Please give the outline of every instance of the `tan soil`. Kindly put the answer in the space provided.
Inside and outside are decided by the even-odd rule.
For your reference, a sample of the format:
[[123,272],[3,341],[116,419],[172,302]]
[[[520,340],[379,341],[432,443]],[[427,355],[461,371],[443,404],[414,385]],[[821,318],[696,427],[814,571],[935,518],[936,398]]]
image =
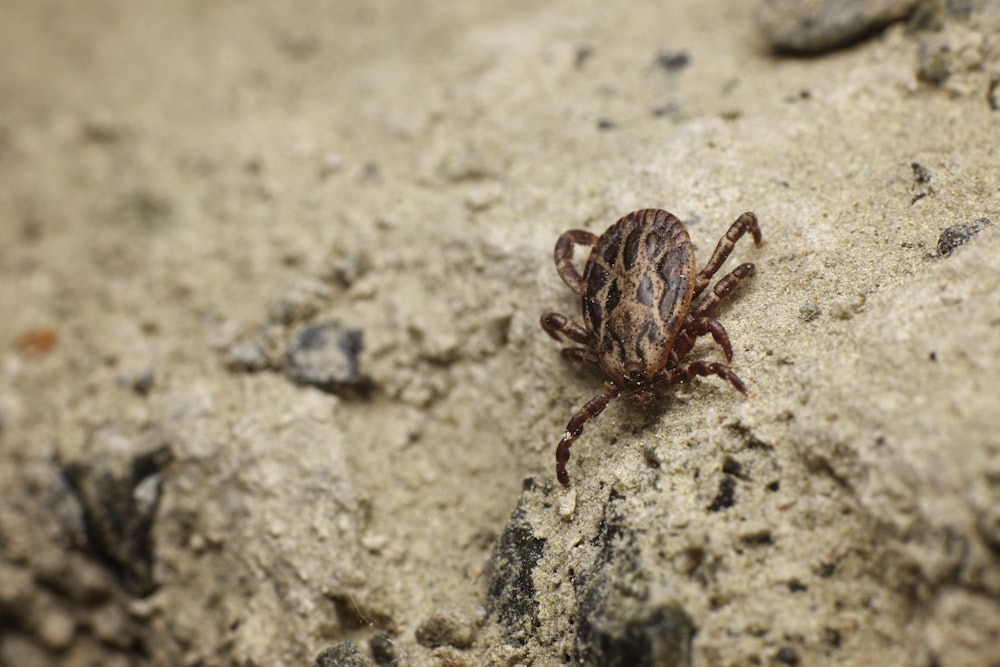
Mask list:
[[[943,228],[984,216],[1000,223],[1000,114],[987,104],[990,74],[998,68],[996,35],[980,26],[953,26],[933,36],[907,34],[901,25],[849,50],[799,61],[770,56],[755,29],[749,3],[733,0],[680,3],[485,3],[45,2],[7,1],[0,26],[0,386],[0,565],[19,580],[0,601],[21,600],[33,616],[0,624],[0,662],[82,664],[105,653],[132,660],[120,633],[138,632],[156,665],[307,664],[326,645],[388,633],[403,665],[560,664],[573,650],[573,595],[566,569],[586,561],[612,487],[629,497],[629,525],[642,526],[677,581],[670,593],[695,620],[695,665],[771,664],[789,642],[805,664],[1000,665],[1000,224],[984,230],[947,259],[934,256]],[[577,305],[551,265],[553,241],[567,228],[602,230],[619,216],[641,207],[664,207],[688,222],[701,259],[739,212],[754,210],[766,244],[740,243],[731,261],[755,261],[758,272],[720,315],[735,345],[734,368],[751,390],[746,400],[714,378],[675,389],[648,415],[620,400],[586,430],[569,465],[580,495],[573,522],[558,518],[553,449],[572,412],[600,389],[599,380],[565,365],[537,320],[548,309],[576,315]],[[90,567],[72,502],[37,490],[62,488],[55,461],[84,461],[101,442],[170,449],[155,527],[157,592],[147,600],[91,605],[45,589],[40,572]],[[331,396],[272,373],[234,374],[222,363],[229,345],[253,336],[277,308],[293,314],[269,332],[279,340],[301,322],[330,317],[364,331],[363,371],[377,387],[370,399]],[[483,568],[529,476],[552,502],[532,509],[535,529],[548,543],[535,575],[542,625],[525,647],[510,646],[483,612]],[[481,627],[471,649],[419,646],[415,629],[439,611]],[[708,513],[726,455],[739,459],[751,473],[733,509]],[[917,81],[920,41],[947,42],[953,75],[937,88]],[[682,575],[692,547],[720,558],[721,568],[708,584]],[[18,337],[51,326],[59,339],[47,355],[17,350]],[[655,62],[662,50],[688,53],[688,66],[670,73]],[[914,161],[930,171],[930,183],[915,180]]]

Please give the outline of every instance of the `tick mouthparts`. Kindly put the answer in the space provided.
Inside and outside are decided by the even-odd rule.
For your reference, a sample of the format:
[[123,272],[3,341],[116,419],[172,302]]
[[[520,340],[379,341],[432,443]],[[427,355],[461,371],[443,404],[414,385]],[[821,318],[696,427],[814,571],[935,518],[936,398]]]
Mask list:
[[622,375],[626,382],[632,385],[641,385],[645,383],[646,379],[646,374],[642,369],[638,367],[638,364],[632,364],[630,368]]

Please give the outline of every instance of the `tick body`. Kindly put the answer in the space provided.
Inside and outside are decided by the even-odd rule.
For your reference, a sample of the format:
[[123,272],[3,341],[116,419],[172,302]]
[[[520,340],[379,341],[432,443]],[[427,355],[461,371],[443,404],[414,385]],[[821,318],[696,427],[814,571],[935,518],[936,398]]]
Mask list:
[[[698,337],[708,334],[721,347],[727,362],[732,361],[732,347],[724,327],[710,315],[724,297],[755,269],[752,263],[741,264],[706,291],[710,281],[732,251],[738,239],[749,231],[758,246],[762,239],[756,216],[750,212],[744,213],[730,227],[701,271],[697,271],[692,243],[684,224],[669,212],[658,209],[644,209],[625,215],[600,236],[579,229],[565,232],[556,243],[554,257],[559,276],[581,299],[583,325],[555,312],[542,315],[541,327],[556,340],[568,340],[580,346],[562,349],[563,358],[596,366],[606,378],[604,392],[587,402],[569,422],[556,451],[556,477],[567,492],[572,488],[566,468],[570,449],[588,421],[599,415],[612,399],[624,393],[642,408],[654,405],[657,387],[686,382],[697,376],[715,375],[730,382],[740,393],[747,393],[744,384],[725,363],[683,362]],[[582,277],[572,261],[575,244],[592,247]]]

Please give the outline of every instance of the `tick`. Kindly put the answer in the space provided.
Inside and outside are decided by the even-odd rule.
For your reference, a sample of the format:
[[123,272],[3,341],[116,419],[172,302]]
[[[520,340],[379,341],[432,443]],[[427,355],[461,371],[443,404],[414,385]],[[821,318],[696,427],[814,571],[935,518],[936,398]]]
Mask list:
[[[568,340],[581,346],[562,349],[563,358],[596,366],[606,379],[603,393],[590,400],[571,418],[556,450],[556,475],[564,490],[564,513],[573,511],[572,487],[566,468],[571,448],[587,422],[599,415],[615,397],[624,394],[643,409],[653,407],[658,387],[687,382],[697,376],[718,376],[746,395],[745,383],[724,363],[683,362],[699,336],[710,334],[730,363],[733,355],[731,343],[721,323],[710,317],[718,304],[755,270],[752,263],[741,264],[706,291],[710,281],[729,256],[737,241],[749,230],[757,246],[763,241],[756,216],[751,212],[743,213],[730,227],[701,271],[697,271],[692,243],[684,224],[670,212],[658,209],[642,209],[624,216],[599,236],[585,230],[571,230],[562,234],[555,245],[554,258],[560,278],[581,298],[583,325],[555,312],[542,315],[541,326],[555,340]],[[574,244],[591,247],[582,277],[573,262]]]

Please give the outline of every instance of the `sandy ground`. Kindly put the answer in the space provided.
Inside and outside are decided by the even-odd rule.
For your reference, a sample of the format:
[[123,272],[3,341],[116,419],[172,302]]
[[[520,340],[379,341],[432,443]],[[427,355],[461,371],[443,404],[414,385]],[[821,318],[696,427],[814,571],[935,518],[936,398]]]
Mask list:
[[[1000,113],[990,106],[990,76],[1000,69],[996,32],[979,23],[911,34],[901,24],[849,49],[802,60],[771,55],[754,25],[752,6],[736,0],[614,6],[604,2],[364,3],[66,3],[13,0],[0,25],[0,566],[0,664],[308,665],[321,649],[349,639],[384,665],[552,665],[602,661],[596,650],[613,597],[643,608],[684,610],[692,664],[1000,665],[1000,224],[985,227],[948,257],[936,247],[944,229],[983,218],[1000,222]],[[665,207],[686,222],[701,260],[740,212],[757,212],[765,243],[740,242],[731,262],[753,261],[758,271],[719,314],[734,344],[733,367],[750,389],[746,399],[713,377],[668,390],[652,412],[618,401],[586,429],[568,466],[579,493],[572,521],[559,517],[552,453],[568,418],[601,387],[598,377],[565,364],[537,321],[544,311],[579,312],[550,259],[555,238],[570,227],[599,232],[631,209]],[[363,333],[362,390],[332,393],[297,384],[281,371],[284,350],[302,326],[331,319]],[[512,563],[534,548],[515,582],[532,600],[508,613]],[[232,365],[239,344],[260,352],[257,373]],[[928,84],[927,53],[939,54],[950,76]],[[718,351],[701,342],[696,355],[717,361]]]

